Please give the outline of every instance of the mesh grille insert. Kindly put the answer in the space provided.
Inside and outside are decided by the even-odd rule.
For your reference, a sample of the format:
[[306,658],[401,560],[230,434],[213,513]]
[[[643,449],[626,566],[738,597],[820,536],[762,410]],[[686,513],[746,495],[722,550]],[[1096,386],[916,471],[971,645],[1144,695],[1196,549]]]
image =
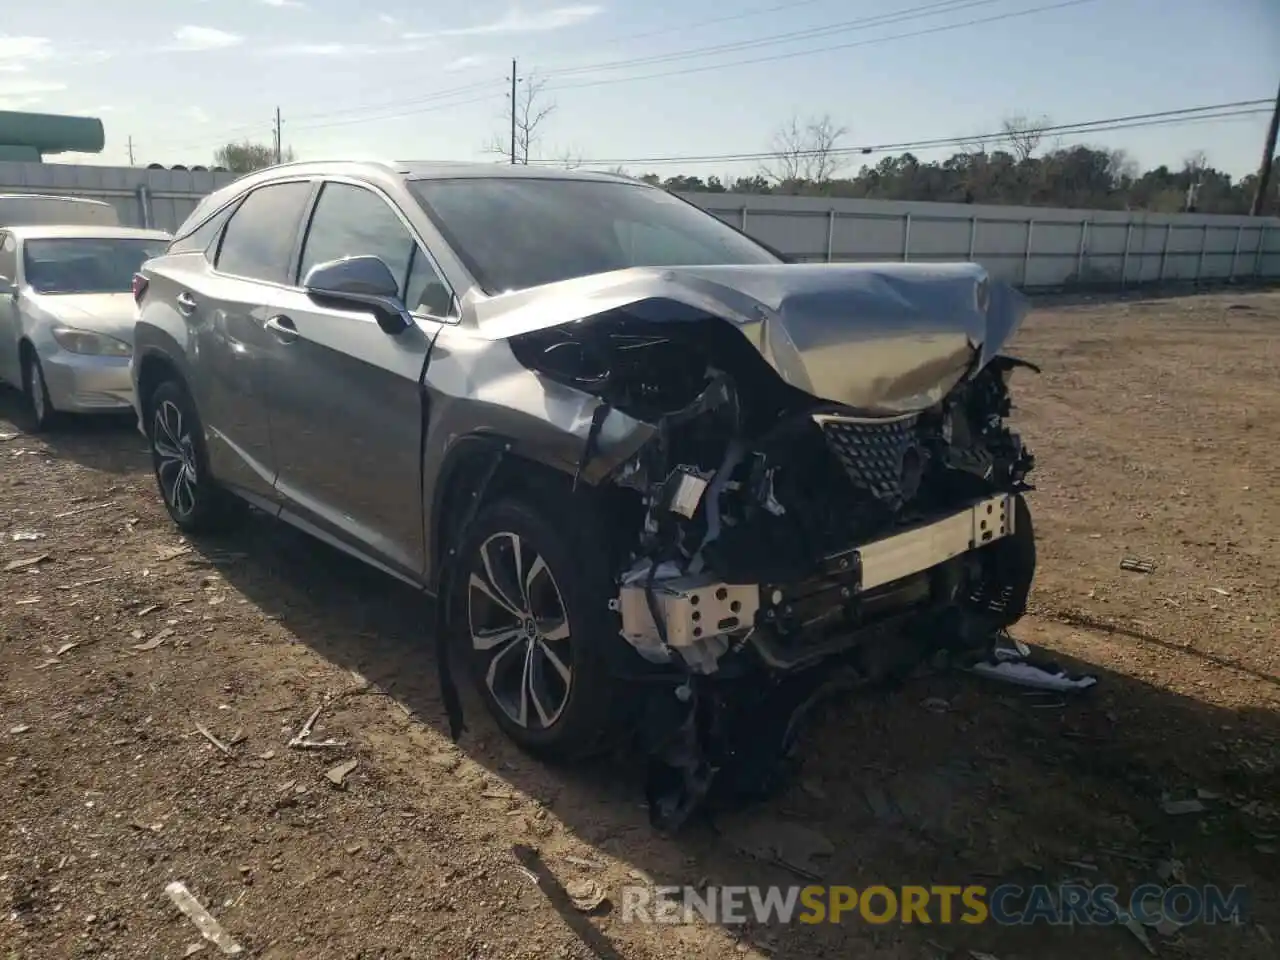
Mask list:
[[891,420],[870,421],[836,416],[815,417],[830,447],[834,451],[854,485],[865,490],[892,509],[896,509],[913,497],[918,487],[923,458],[917,435],[918,414]]

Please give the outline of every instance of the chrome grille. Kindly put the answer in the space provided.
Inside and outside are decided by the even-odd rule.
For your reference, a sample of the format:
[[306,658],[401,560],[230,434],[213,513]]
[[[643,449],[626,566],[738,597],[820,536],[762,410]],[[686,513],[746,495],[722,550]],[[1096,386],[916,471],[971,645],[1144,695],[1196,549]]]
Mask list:
[[820,415],[814,417],[853,484],[869,493],[891,509],[896,509],[914,496],[918,488],[924,457],[917,438],[918,414],[891,420],[870,420],[832,415]]

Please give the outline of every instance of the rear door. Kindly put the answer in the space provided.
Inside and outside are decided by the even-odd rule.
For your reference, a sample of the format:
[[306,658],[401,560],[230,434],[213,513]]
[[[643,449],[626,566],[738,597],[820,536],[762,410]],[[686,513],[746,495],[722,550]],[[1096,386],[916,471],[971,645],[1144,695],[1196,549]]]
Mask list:
[[272,444],[278,466],[277,493],[285,510],[314,533],[360,553],[400,575],[416,580],[424,568],[423,511],[420,476],[424,423],[421,378],[433,338],[452,311],[452,297],[429,255],[392,201],[366,184],[330,179],[320,190],[302,246],[296,277],[299,284],[313,265],[353,255],[378,255],[400,280],[400,291],[418,323],[393,337],[382,331],[371,311],[338,309],[317,305],[299,287],[273,301],[275,338],[264,366],[270,396]]
[[260,500],[273,501],[276,464],[272,452],[264,366],[276,343],[264,327],[273,300],[289,287],[303,217],[316,184],[305,179],[270,183],[252,190],[238,205],[215,234],[205,256],[194,256],[205,227],[192,236],[193,251],[186,270],[169,274],[180,283],[171,300],[186,317],[188,329],[194,335],[195,349],[187,352],[197,401],[206,432],[211,471],[220,481]]

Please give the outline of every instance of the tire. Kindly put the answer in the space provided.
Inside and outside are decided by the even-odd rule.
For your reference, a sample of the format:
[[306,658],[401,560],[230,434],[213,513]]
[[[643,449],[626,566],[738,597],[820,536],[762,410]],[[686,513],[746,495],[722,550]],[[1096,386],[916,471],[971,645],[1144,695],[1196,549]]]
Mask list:
[[56,427],[59,417],[51,401],[40,360],[32,348],[28,347],[22,351],[22,385],[26,408],[29,430],[34,433],[48,432]]
[[[611,747],[627,716],[631,696],[616,675],[633,653],[620,636],[617,615],[607,606],[613,591],[605,549],[589,523],[582,522],[582,506],[572,504],[567,494],[563,503],[538,503],[533,499],[503,499],[484,508],[463,535],[451,597],[454,622],[477,691],[502,730],[523,749],[545,760],[567,762],[584,759]],[[515,578],[517,549],[522,577]]]
[[210,472],[202,427],[191,396],[181,383],[171,380],[159,385],[146,400],[146,426],[156,480],[167,511],[175,524],[186,533],[196,534],[225,532],[237,525],[244,512],[242,503],[215,483]]

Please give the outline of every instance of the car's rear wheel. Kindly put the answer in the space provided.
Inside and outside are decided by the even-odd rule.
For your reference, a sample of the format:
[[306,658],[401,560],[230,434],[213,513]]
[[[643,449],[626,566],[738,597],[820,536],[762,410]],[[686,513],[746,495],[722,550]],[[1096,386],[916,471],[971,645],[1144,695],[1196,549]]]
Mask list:
[[214,482],[211,475],[198,414],[187,390],[178,381],[165,381],[152,392],[146,404],[147,428],[155,476],[168,513],[178,528],[190,533],[214,533],[231,528],[243,513],[240,502]]
[[58,414],[51,401],[40,361],[34,350],[28,346],[22,352],[22,379],[30,430],[34,432],[47,432],[56,425]]
[[609,646],[622,644],[615,615],[608,607],[610,581],[603,549],[583,531],[587,524],[553,523],[545,506],[509,498],[485,508],[466,532],[459,553],[461,565],[454,580],[453,609],[462,632],[472,676],[482,699],[503,730],[522,747],[549,760],[571,760],[591,755],[608,746],[626,712],[625,690],[619,690],[613,667],[626,652]]

